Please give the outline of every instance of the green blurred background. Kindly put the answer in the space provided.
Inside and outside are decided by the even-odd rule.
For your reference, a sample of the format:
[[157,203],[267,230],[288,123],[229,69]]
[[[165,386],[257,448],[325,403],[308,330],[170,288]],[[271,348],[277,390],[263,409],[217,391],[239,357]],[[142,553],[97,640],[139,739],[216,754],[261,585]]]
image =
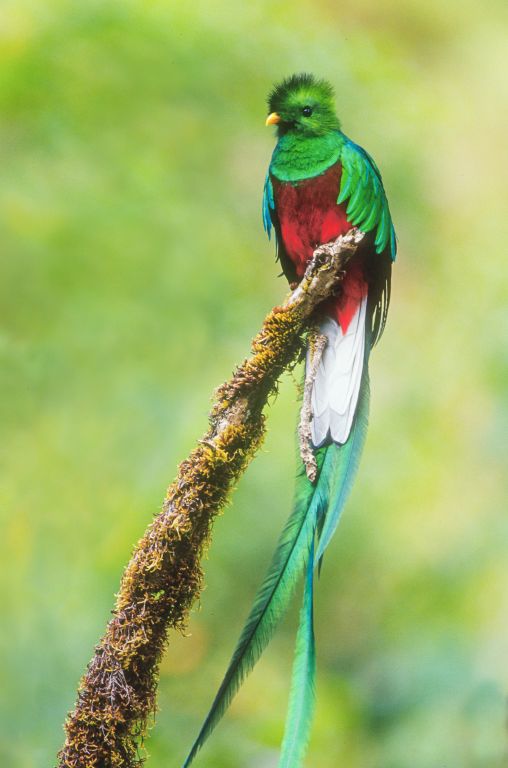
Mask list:
[[[266,93],[275,79],[305,68],[333,81],[345,131],[370,150],[382,168],[400,241],[388,328],[372,359],[373,398],[369,438],[357,486],[326,560],[317,595],[318,678],[316,719],[307,764],[316,768],[496,768],[508,760],[506,717],[508,638],[507,400],[508,284],[506,261],[506,146],[508,131],[506,2],[366,0],[238,3],[230,2],[4,0],[0,7],[0,211],[2,242],[0,287],[1,541],[1,765],[18,768],[50,767],[63,738],[62,723],[74,700],[76,685],[110,614],[122,567],[160,503],[178,465],[205,428],[210,395],[243,356],[265,313],[287,290],[260,224],[261,189],[274,137],[264,126]],[[268,438],[216,525],[206,565],[206,589],[190,623],[190,638],[173,638],[161,670],[160,713],[147,744],[151,766],[179,766],[214,693],[290,505],[294,470],[295,378],[288,375],[269,411]],[[297,611],[292,612],[199,759],[202,768],[274,768],[283,727]]]

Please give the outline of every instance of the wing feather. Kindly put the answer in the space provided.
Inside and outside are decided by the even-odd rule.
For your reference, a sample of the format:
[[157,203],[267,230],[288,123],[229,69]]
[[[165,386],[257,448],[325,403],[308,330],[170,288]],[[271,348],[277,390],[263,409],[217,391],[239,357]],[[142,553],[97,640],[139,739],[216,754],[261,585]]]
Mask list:
[[389,248],[391,259],[395,260],[396,250],[396,241],[388,205],[380,173],[374,161],[367,152],[346,137],[341,154],[340,159],[343,169],[340,189],[337,200],[338,204],[348,201],[347,210],[348,217],[352,224],[365,232],[375,231],[375,247],[379,254]]

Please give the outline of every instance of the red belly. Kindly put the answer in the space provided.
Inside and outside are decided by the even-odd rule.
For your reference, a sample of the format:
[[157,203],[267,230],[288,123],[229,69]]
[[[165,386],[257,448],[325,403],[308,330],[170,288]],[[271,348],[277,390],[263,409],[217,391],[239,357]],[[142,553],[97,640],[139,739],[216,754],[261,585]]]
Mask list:
[[[340,163],[336,163],[322,175],[292,183],[279,181],[272,176],[275,206],[280,226],[282,243],[288,256],[294,264],[298,277],[302,277],[315,248],[319,245],[334,240],[340,235],[346,233],[352,226],[347,217],[345,205],[337,205],[342,169]],[[352,262],[347,270],[340,295],[327,303],[327,312],[336,318],[345,332],[361,301],[367,292],[367,285],[360,262]]]

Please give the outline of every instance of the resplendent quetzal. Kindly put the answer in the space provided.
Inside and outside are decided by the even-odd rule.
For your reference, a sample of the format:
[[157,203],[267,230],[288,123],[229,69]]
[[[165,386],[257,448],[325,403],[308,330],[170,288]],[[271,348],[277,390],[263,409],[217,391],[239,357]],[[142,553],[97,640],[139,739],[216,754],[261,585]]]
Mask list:
[[[318,471],[313,482],[308,478],[303,463],[298,473],[294,507],[280,539],[267,576],[259,591],[215,699],[186,762],[188,766],[227,708],[243,680],[263,652],[287,606],[301,574],[305,571],[304,595],[297,638],[290,697],[279,768],[299,768],[309,737],[314,701],[315,658],[313,624],[313,577],[335,529],[354,480],[365,439],[369,405],[368,361],[371,348],[383,333],[390,297],[391,266],[396,254],[395,234],[379,170],[370,155],[341,132],[330,84],[305,73],[285,79],[269,93],[267,125],[276,125],[278,139],[267,174],[263,200],[263,222],[269,237],[275,230],[278,258],[290,283],[300,280],[317,246],[330,242],[355,227],[366,234],[349,263],[337,294],[323,304],[317,322],[325,344],[312,384],[310,434]],[[308,351],[307,368],[312,355]]]

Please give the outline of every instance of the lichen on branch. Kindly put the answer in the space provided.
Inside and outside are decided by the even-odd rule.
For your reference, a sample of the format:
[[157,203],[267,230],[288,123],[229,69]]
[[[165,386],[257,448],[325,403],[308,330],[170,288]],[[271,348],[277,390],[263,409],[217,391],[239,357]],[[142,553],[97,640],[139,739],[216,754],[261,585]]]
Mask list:
[[354,229],[335,241],[317,248],[302,281],[280,307],[275,307],[266,317],[261,330],[252,342],[252,354],[235,371],[231,379],[217,390],[208,430],[186,460],[179,466],[176,479],[169,487],[161,511],[152,521],[136,547],[124,572],[112,617],[80,683],[76,705],[65,723],[66,739],[58,758],[58,768],[130,768],[141,765],[143,757],[140,751],[149,716],[155,711],[159,663],[166,644],[168,630],[184,628],[192,604],[199,595],[202,584],[201,557],[208,542],[213,521],[225,504],[230,490],[260,445],[264,434],[264,407],[282,372],[296,361],[302,349],[302,338],[309,325],[315,308],[333,292],[342,277],[344,268],[363,238],[363,233]]

